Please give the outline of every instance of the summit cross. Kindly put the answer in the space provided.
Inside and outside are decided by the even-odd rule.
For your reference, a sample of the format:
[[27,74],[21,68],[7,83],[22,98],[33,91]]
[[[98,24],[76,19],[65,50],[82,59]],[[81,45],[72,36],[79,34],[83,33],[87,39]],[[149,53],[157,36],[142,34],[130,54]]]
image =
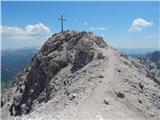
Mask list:
[[63,18],[63,16],[62,14],[60,18],[57,19],[61,21],[61,32],[65,31],[63,29],[63,22],[67,20]]

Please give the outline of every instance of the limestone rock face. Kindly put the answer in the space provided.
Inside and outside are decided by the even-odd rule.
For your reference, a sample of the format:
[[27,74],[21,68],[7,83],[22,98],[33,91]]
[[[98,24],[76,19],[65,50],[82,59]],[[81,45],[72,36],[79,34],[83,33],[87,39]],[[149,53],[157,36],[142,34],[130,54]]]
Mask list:
[[42,47],[40,51],[32,58],[32,64],[31,68],[21,73],[20,78],[17,78],[16,86],[17,86],[14,98],[11,106],[9,110],[10,110],[11,115],[17,116],[18,115],[26,114],[31,111],[32,107],[32,104],[34,104],[34,102],[47,102],[50,98],[51,100],[51,93],[52,95],[59,89],[56,87],[59,87],[58,83],[54,83],[56,84],[50,86],[49,83],[56,74],[62,69],[69,65],[71,65],[71,72],[74,72],[85,66],[87,64],[94,59],[94,55],[96,54],[96,49],[98,48],[102,48],[107,47],[107,45],[103,40],[101,37],[95,36],[91,33],[85,32],[66,31],[62,33],[55,34],[51,37],[48,40]]
[[61,33],[57,33],[50,37],[44,44],[38,53],[36,53],[32,59],[32,63],[31,67],[27,67],[16,77],[11,86],[2,97],[1,101],[2,113],[2,119],[7,120],[11,120],[15,119],[22,120],[58,120],[62,119],[67,120],[73,119],[80,120],[84,120],[88,119],[93,120],[100,120],[112,119],[117,120],[122,119],[145,120],[160,120],[160,87],[154,79],[150,77],[150,73],[146,66],[143,65],[140,60],[131,58],[119,51],[106,44],[102,37],[96,36],[89,32],[83,32],[69,31],[69,30]]

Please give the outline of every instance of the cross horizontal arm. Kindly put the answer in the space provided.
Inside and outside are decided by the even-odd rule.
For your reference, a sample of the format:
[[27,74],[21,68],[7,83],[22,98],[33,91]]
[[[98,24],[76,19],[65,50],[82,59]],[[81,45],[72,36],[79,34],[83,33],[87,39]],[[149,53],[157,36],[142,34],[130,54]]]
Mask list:
[[66,21],[66,19],[57,18],[59,19],[57,20],[61,20]]

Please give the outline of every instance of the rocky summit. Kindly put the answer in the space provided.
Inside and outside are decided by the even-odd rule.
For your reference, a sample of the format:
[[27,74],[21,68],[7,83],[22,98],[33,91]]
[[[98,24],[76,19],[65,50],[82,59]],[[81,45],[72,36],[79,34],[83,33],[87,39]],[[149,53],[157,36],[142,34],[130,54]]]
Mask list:
[[131,58],[119,51],[106,44],[102,37],[96,36],[90,32],[80,32],[68,30],[60,33],[53,34],[44,44],[37,54],[35,54],[32,59],[32,63],[31,67],[27,67],[16,77],[11,86],[2,97],[1,102],[1,118],[5,120],[11,120],[15,119],[20,120],[62,120],[60,119],[69,120],[73,119],[78,120],[109,120],[111,119],[116,120],[120,119],[145,120],[160,120],[160,86],[152,77],[148,77],[150,73],[147,67],[144,66],[140,60]]

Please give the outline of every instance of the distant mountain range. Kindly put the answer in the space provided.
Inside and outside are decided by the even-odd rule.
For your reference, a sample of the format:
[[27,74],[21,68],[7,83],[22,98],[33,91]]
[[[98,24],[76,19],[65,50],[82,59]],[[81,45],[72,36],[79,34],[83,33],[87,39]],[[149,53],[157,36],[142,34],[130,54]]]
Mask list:
[[2,50],[1,53],[1,81],[5,83],[7,83],[12,80],[13,80],[15,76],[16,76],[18,72],[20,72],[22,68],[31,64],[31,59],[33,55],[37,52],[37,49],[31,48],[30,49],[26,49],[12,50]]
[[140,49],[136,48],[135,49],[133,48],[134,49],[130,48],[118,48],[119,50],[124,52],[125,53],[129,56],[134,57],[144,57],[146,54],[151,53],[155,51],[157,51],[157,49],[149,48],[138,48]]
[[120,49],[128,55],[128,56],[140,59],[143,63],[149,70],[152,76],[152,77],[156,78],[159,82],[160,84],[160,51],[159,51],[155,49],[149,49],[145,48],[147,49]]
[[160,84],[160,51],[155,51],[153,52],[148,54],[144,57],[142,59],[144,63],[150,71],[150,72],[152,75],[153,76],[159,81]]

